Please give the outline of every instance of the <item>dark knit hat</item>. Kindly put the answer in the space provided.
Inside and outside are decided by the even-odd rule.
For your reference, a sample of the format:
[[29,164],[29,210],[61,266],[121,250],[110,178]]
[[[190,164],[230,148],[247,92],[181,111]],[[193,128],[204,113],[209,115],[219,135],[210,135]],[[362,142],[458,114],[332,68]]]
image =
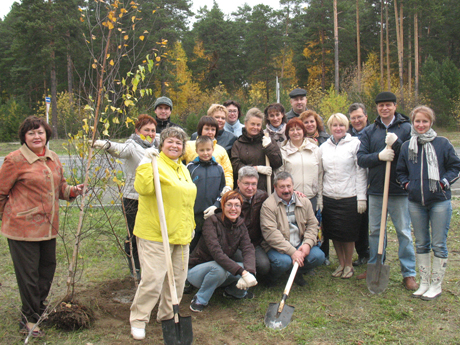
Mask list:
[[305,98],[307,94],[306,90],[299,88],[297,88],[293,90],[289,93],[289,97],[291,98],[294,98],[300,96],[305,96]]
[[173,104],[170,98],[163,96],[158,98],[157,99],[154,104],[154,110],[160,105],[166,105],[170,107],[171,111],[173,110]]
[[396,103],[397,101],[396,96],[394,93],[390,92],[381,92],[376,96],[375,103],[377,104],[383,102],[392,102]]

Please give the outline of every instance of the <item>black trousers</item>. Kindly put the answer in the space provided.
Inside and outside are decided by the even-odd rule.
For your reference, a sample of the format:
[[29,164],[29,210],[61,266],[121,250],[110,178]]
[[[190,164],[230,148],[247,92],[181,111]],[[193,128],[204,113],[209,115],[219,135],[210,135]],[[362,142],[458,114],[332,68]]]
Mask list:
[[[125,246],[125,251],[127,255],[131,255],[131,252],[129,243],[130,237],[131,239],[133,252],[132,253],[134,260],[136,270],[140,269],[139,257],[138,254],[136,238],[133,234],[135,222],[136,217],[138,209],[138,200],[133,199],[123,198],[123,203],[129,231],[129,236],[126,237]],[[131,258],[128,256],[127,258],[129,263],[131,262]]]
[[369,244],[368,215],[368,209],[366,209],[365,213],[362,215],[360,224],[358,225],[359,227],[359,236],[358,241],[355,242],[355,248],[357,253],[360,258],[362,257],[369,258]]
[[44,303],[49,293],[56,268],[56,239],[35,242],[25,241],[19,241],[8,239],[8,242],[16,276],[22,304],[21,310],[23,319],[26,322],[36,323],[46,308]]

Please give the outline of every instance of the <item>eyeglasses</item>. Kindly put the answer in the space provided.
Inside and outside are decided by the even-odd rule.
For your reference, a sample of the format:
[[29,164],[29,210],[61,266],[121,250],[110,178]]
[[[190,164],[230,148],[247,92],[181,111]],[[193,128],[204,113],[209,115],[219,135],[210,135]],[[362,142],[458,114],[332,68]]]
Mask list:
[[224,205],[226,208],[230,209],[234,208],[237,209],[241,209],[241,205],[239,204],[234,204],[228,203]]
[[358,116],[356,117],[350,118],[350,121],[354,122],[355,121],[359,121],[363,119],[365,117],[363,116]]
[[251,187],[249,186],[253,187],[257,187],[257,182],[253,183],[244,182],[241,184],[245,187]]
[[238,113],[238,110],[228,110],[228,113]]

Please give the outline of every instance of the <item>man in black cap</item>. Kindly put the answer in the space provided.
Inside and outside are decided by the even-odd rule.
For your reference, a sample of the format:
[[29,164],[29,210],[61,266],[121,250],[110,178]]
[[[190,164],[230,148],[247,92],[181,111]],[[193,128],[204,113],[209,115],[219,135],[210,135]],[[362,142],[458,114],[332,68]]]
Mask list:
[[307,110],[307,99],[306,94],[307,96],[306,90],[300,88],[296,88],[289,93],[290,99],[290,103],[292,108],[287,114],[286,112],[287,121],[295,117],[299,117],[299,115],[303,112]]
[[154,110],[156,114],[157,127],[156,128],[156,133],[161,133],[165,129],[170,126],[174,126],[182,128],[182,127],[170,121],[170,118],[173,107],[173,104],[170,98],[164,96],[157,98],[154,104]]
[[[369,244],[370,254],[369,263],[375,265],[378,247],[386,165],[388,161],[392,162],[391,167],[388,207],[388,211],[395,227],[399,244],[398,255],[405,288],[409,290],[416,290],[418,286],[415,280],[415,256],[411,234],[407,192],[396,182],[396,166],[401,146],[405,141],[410,139],[411,125],[408,117],[396,112],[396,96],[390,92],[382,92],[376,96],[377,111],[379,115],[373,124],[368,127],[360,137],[361,143],[358,153],[358,164],[363,168],[368,168],[368,189],[367,193],[369,198]],[[363,280],[366,276],[366,272],[356,277]]]

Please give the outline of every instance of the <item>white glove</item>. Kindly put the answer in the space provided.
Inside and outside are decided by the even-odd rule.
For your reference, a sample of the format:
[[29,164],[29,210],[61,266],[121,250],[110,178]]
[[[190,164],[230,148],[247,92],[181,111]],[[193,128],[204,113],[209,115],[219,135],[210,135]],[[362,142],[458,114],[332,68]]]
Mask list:
[[221,193],[221,197],[222,196],[226,193],[232,190],[232,188],[228,186],[225,186],[222,191]]
[[93,140],[89,140],[89,143],[90,145],[93,144],[93,147],[98,149],[102,149],[106,150],[107,149],[111,146],[109,141],[105,140],[98,140],[94,141],[94,145],[92,141]]
[[367,208],[367,204],[366,200],[358,200],[357,203],[357,211],[359,214],[363,214],[366,210]]
[[269,166],[264,166],[258,165],[260,166],[255,166],[258,173],[270,176],[272,175],[272,168]]
[[398,137],[395,133],[388,132],[385,139],[385,143],[389,146],[391,146],[397,141]]
[[159,154],[158,150],[154,147],[152,145],[152,147],[145,149],[144,153],[144,157],[149,159],[151,160],[159,155]]
[[268,136],[263,136],[262,140],[262,144],[263,148],[266,148],[271,142],[271,138]]
[[323,207],[323,205],[322,201],[318,201],[316,207],[316,211],[322,211]]
[[212,216],[217,208],[216,206],[212,206],[208,207],[208,208],[204,210],[204,219],[206,219]]
[[241,278],[238,281],[236,285],[237,288],[243,290],[245,290],[249,288],[258,284],[258,283],[255,277],[251,273],[247,272],[245,273],[247,274],[243,274]]
[[386,148],[382,150],[378,155],[379,160],[384,161],[393,161],[395,154],[393,150],[393,149]]

